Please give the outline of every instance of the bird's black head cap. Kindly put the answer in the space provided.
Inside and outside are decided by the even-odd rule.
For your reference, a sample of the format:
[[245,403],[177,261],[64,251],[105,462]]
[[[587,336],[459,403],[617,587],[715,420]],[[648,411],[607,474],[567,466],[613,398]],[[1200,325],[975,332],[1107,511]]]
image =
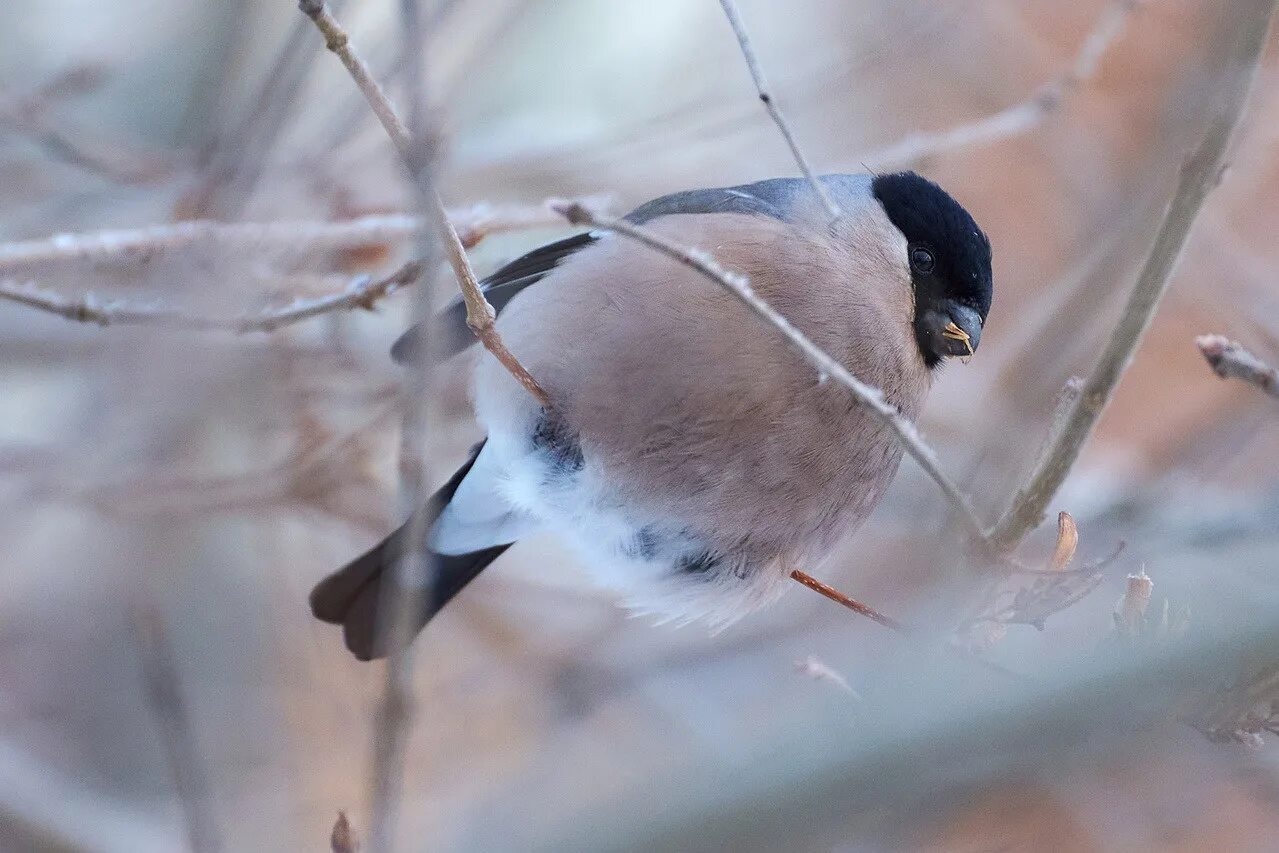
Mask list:
[[926,364],[932,368],[946,356],[970,354],[975,349],[993,298],[991,251],[989,240],[968,212],[936,184],[911,171],[876,176],[872,182],[872,191],[891,221],[907,240],[907,254],[916,296],[915,331]]

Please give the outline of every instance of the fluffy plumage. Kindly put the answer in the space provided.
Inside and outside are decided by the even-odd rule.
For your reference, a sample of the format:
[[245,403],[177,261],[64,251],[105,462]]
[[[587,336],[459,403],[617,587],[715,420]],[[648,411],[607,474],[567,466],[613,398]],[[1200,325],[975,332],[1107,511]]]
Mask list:
[[[479,351],[473,386],[476,414],[489,438],[468,472],[453,484],[429,542],[444,563],[499,550],[534,530],[551,530],[576,545],[596,580],[619,591],[626,606],[667,619],[726,624],[779,595],[790,566],[814,564],[867,517],[896,471],[902,450],[892,433],[865,412],[842,387],[821,381],[810,366],[727,292],[677,262],[613,235],[583,235],[536,251],[498,271],[488,282],[504,306],[497,324],[502,337],[555,401],[546,412],[486,353]],[[629,218],[683,243],[707,248],[727,267],[748,274],[756,290],[815,342],[913,418],[919,415],[939,355],[921,342],[917,327],[919,278],[911,267],[909,241],[866,176],[829,176],[825,179],[845,213],[833,224],[804,182],[789,179],[667,196],[638,208]],[[318,615],[347,623],[347,641],[358,654],[372,650],[371,638],[352,637],[349,603],[329,602],[319,587],[311,599]],[[970,258],[959,247],[939,246],[951,267]],[[334,576],[370,574],[368,555]],[[954,219],[957,204],[925,198]],[[930,310],[945,311],[946,303],[929,290]],[[396,348],[401,356],[416,340],[411,332]]]

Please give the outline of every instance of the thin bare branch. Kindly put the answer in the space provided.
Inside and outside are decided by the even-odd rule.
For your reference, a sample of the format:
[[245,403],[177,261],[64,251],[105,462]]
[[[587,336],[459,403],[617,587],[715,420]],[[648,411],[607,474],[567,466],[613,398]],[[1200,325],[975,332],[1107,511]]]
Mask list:
[[68,320],[102,326],[151,326],[244,334],[254,332],[268,333],[327,313],[359,309],[372,310],[378,301],[418,280],[423,265],[412,261],[385,278],[374,279],[366,275],[356,276],[341,292],[312,299],[297,299],[288,305],[245,316],[225,318],[203,316],[161,306],[147,306],[115,300],[101,302],[90,293],[75,299],[26,283],[0,280],[0,298],[63,317]]
[[31,499],[81,503],[110,518],[206,518],[215,513],[303,506],[382,532],[386,521],[376,509],[359,518],[351,518],[332,502],[332,484],[341,483],[344,487],[363,486],[376,493],[378,481],[367,472],[365,439],[394,414],[396,408],[384,404],[395,390],[388,387],[368,399],[368,404],[380,406],[376,414],[357,429],[337,437],[326,432],[313,436],[299,434],[288,454],[278,463],[241,472],[208,476],[193,476],[180,472],[149,472],[108,483],[85,482],[83,471],[57,473],[56,461],[32,460],[32,467],[39,466],[43,480],[28,491]]
[[1070,67],[1058,77],[1042,85],[1027,99],[990,115],[937,132],[914,133],[865,156],[861,161],[874,168],[901,167],[934,156],[994,142],[1024,134],[1041,125],[1046,118],[1058,110],[1066,99],[1094,76],[1104,55],[1124,31],[1133,13],[1141,4],[1140,0],[1113,0],[1103,10],[1081,45]]
[[1240,379],[1259,388],[1272,397],[1279,398],[1279,372],[1238,343],[1220,335],[1201,335],[1196,340],[1196,344],[1214,372],[1223,379]]
[[882,391],[859,380],[841,364],[821,349],[755,292],[746,276],[723,268],[711,255],[700,249],[681,246],[650,230],[616,218],[597,213],[579,203],[567,203],[556,207],[570,222],[609,230],[639,242],[697,271],[738,298],[758,316],[775,329],[817,370],[819,376],[832,378],[850,391],[858,402],[896,434],[906,450],[937,483],[953,506],[966,531],[977,542],[984,541],[983,527],[957,485],[942,470],[936,454],[924,440],[912,422],[884,397]]
[[755,85],[760,100],[783,137],[801,171],[812,187],[833,220],[840,216],[841,211],[825,187],[818,178],[800,148],[794,134],[769,88],[742,19],[734,0],[720,0],[725,14],[738,42],[746,64]]
[[932,133],[911,133],[883,148],[871,152],[860,159],[868,166],[875,169],[898,168],[908,166],[928,158],[1006,139],[1026,133],[1038,126],[1057,104],[1052,84],[1046,84],[1029,99],[977,120]]
[[850,610],[896,632],[904,634],[908,633],[902,624],[855,599],[854,599],[798,569],[790,571],[790,577],[804,586],[816,592]]
[[[550,409],[552,405],[550,397],[529,372],[505,345],[495,326],[496,312],[485,297],[468,259],[463,245],[458,235],[440,208],[436,217],[439,224],[439,234],[463,297],[466,308],[466,324],[482,344],[544,408]],[[433,200],[438,206],[438,195]]]
[[[402,214],[386,214],[333,222],[313,221],[280,221],[264,223],[225,223],[209,220],[197,220],[132,229],[56,235],[48,238],[0,244],[0,275],[12,274],[50,263],[126,262],[140,265],[163,253],[204,246],[237,253],[256,252],[285,248],[291,253],[300,254],[417,238],[425,224],[421,217]],[[552,199],[535,206],[481,204],[447,213],[463,245],[470,249],[488,235],[514,230],[551,227],[563,222],[550,206],[563,200]]]
[[1085,381],[1079,376],[1070,376],[1059,391],[1055,403],[1052,417],[1049,428],[1044,437],[1043,445],[1040,449],[1040,456],[1044,455],[1054,446],[1067,423],[1069,414],[1081,395]]
[[[429,218],[438,223],[437,229],[467,307],[467,324],[486,349],[545,407],[550,407],[550,397],[502,341],[494,325],[495,312],[484,296],[466,255],[463,243],[449,219],[438,194],[432,189]],[[337,55],[350,74],[399,152],[412,171],[414,152],[408,128],[401,119],[368,66],[355,52],[345,31],[327,10],[323,0],[301,0],[299,8],[312,19],[325,37],[326,47]]]
[[1167,288],[1195,220],[1207,196],[1219,182],[1228,145],[1245,108],[1266,39],[1275,0],[1254,0],[1248,12],[1239,16],[1237,39],[1226,60],[1228,80],[1215,100],[1216,107],[1203,140],[1181,170],[1178,183],[1152,247],[1139,274],[1120,317],[1098,361],[1083,386],[1049,452],[1041,458],[1024,486],[1020,488],[988,536],[997,550],[1010,551],[1043,520],[1047,506],[1065,480],[1132,359]]

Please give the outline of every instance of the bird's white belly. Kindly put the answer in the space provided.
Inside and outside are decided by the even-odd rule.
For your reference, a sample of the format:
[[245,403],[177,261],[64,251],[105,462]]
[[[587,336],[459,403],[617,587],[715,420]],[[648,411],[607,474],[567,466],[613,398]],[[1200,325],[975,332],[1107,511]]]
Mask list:
[[523,453],[510,458],[499,490],[509,505],[537,520],[540,528],[558,535],[578,550],[588,571],[597,582],[623,593],[674,573],[679,560],[705,549],[696,537],[683,530],[677,520],[639,511],[618,502],[615,489],[588,464],[568,476],[556,470],[541,453]]
[[585,460],[566,468],[561,459],[533,447],[527,434],[512,436],[491,431],[489,440],[450,504],[440,516],[431,544],[439,553],[458,554],[506,543],[540,530],[557,534],[580,554],[586,572],[595,582],[620,594],[623,604],[635,613],[656,615],[660,621],[687,622],[702,618],[717,626],[726,625],[774,596],[768,593],[775,575],[732,555],[710,554],[703,539],[676,518],[620,503],[617,490]]

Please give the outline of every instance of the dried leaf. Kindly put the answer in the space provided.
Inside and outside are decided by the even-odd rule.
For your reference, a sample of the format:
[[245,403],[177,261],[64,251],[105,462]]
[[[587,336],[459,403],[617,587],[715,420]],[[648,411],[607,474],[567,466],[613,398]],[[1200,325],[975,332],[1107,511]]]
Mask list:
[[1045,619],[1050,616],[1065,609],[1086,596],[1100,585],[1104,576],[1101,571],[1088,573],[1061,573],[1057,576],[1042,576],[1029,587],[1020,591],[1015,598],[1010,612],[1001,621],[1012,624],[1019,623],[1029,624],[1043,631]]
[[[1125,547],[1121,541],[1112,553],[1106,557],[1089,562],[1074,570],[1035,571],[1033,582],[1014,591],[1005,589],[994,595],[986,611],[963,624],[959,630],[962,638],[965,631],[970,632],[967,639],[971,640],[973,628],[984,623],[1000,625],[1027,624],[1043,630],[1046,619],[1076,603],[1097,588],[1104,580],[1104,570],[1119,558]],[[1074,529],[1073,520],[1063,513],[1070,530]],[[1077,534],[1067,533],[1064,538],[1070,539],[1077,538]]]
[[1078,528],[1071,515],[1064,511],[1059,513],[1058,520],[1058,534],[1056,546],[1050,564],[1051,571],[1060,571],[1066,568],[1074,558],[1078,545],[1079,539]]

